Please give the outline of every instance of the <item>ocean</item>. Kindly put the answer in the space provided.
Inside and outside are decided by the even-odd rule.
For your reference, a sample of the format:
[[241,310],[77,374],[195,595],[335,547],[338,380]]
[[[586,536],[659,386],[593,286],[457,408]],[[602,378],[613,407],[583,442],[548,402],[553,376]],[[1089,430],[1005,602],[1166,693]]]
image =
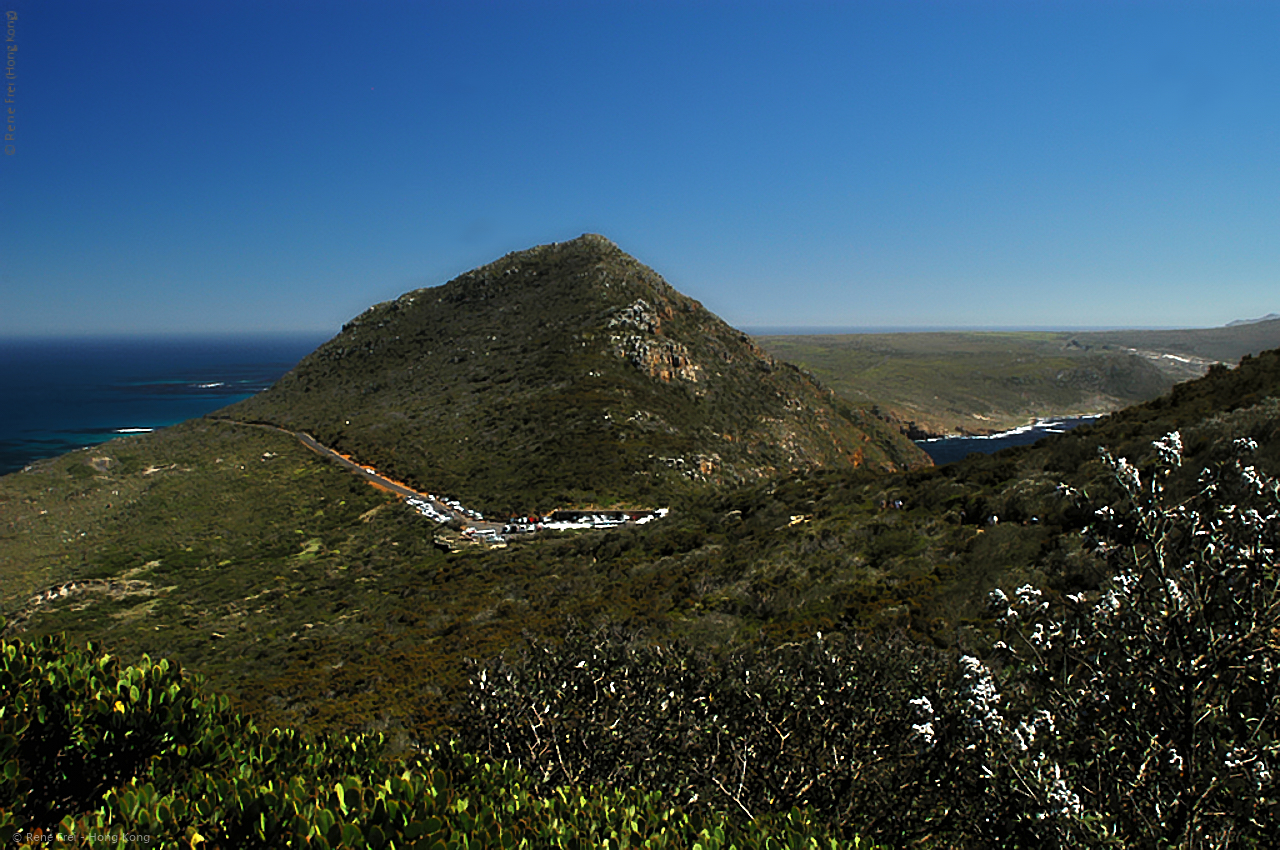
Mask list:
[[5,410],[0,420],[0,475],[18,471],[36,459],[54,456],[126,434],[152,430],[206,414],[267,388],[331,334],[293,334],[185,337],[37,339],[0,339],[0,395]]
[[987,436],[965,437],[946,437],[915,441],[939,466],[960,460],[974,452],[990,454],[1008,447],[1032,444],[1049,435],[1063,432],[1097,420],[1099,416],[1084,416],[1039,420],[1031,425]]
[[[210,413],[269,387],[330,334],[289,334],[206,337],[45,339],[0,340],[0,399],[4,399],[4,413],[0,420],[0,475],[18,471],[36,459],[51,457],[127,434],[153,430]],[[958,460],[973,452],[991,453],[1008,446],[1023,445],[1097,417],[1051,420],[989,437],[952,437],[917,442],[939,465]]]

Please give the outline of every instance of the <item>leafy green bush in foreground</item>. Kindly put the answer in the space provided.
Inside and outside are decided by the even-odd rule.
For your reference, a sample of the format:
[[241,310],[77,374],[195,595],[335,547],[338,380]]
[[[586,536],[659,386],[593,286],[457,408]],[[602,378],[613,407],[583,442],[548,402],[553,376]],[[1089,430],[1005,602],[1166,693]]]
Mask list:
[[1181,437],[1175,432],[1154,444],[1160,460],[1142,467],[1104,455],[1116,484],[1106,503],[1067,490],[1064,495],[1097,505],[1090,542],[1111,577],[1095,588],[1054,600],[1031,585],[993,594],[994,644],[970,631],[968,654],[939,653],[901,640],[827,636],[715,657],[681,645],[654,646],[622,633],[596,632],[479,669],[472,698],[460,713],[461,745],[440,745],[407,760],[390,761],[378,736],[313,738],[279,730],[263,733],[165,661],[129,665],[57,639],[0,642],[0,826],[10,834],[54,827],[69,835],[149,836],[156,846],[281,847],[814,847],[856,843],[858,833],[901,847],[1273,847],[1280,820],[1280,581],[1280,483],[1255,467],[1250,440],[1237,441],[1236,456],[1196,477],[1182,467]]
[[263,731],[229,709],[226,698],[204,695],[199,683],[162,659],[125,666],[112,656],[67,646],[61,638],[51,637],[34,642],[0,641],[0,833],[34,846],[78,846],[77,836],[107,836],[94,840],[157,847],[279,848],[284,847],[618,847],[832,847],[805,812],[796,811],[738,828],[715,816],[690,815],[666,803],[658,793],[565,786],[536,796],[520,769],[467,755],[450,745],[437,746],[405,762],[386,759],[381,736],[311,738],[291,731]]

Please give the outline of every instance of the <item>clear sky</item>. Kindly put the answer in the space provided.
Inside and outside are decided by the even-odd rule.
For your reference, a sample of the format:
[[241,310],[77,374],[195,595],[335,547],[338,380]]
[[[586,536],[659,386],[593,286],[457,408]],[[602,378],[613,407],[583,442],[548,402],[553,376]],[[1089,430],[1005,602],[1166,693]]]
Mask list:
[[599,231],[736,326],[1210,326],[1280,310],[1280,3],[1083,0],[792,2],[645,0],[398,2],[9,0],[5,55],[12,139],[0,161],[0,335],[334,329],[366,307],[529,246]]

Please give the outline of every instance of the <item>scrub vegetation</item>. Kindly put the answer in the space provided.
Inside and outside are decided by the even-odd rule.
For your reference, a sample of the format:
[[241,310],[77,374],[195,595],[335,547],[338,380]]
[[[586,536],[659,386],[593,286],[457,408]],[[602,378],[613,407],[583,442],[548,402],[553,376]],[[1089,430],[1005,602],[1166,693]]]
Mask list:
[[848,401],[869,406],[915,438],[963,434],[988,434],[1024,426],[1034,419],[1107,413],[1153,399],[1169,391],[1175,383],[1201,376],[1213,364],[1235,364],[1240,358],[1280,346],[1280,319],[1219,328],[1160,331],[1054,332],[948,332],[756,337],[758,343],[773,355],[806,368]]
[[[773,469],[727,478],[668,467],[634,490],[595,479],[581,499],[661,499],[671,515],[641,527],[541,535],[498,548],[437,549],[434,522],[307,449],[292,435],[219,416],[97,446],[0,478],[0,598],[5,618],[0,666],[0,823],[16,832],[50,828],[157,836],[163,846],[790,846],[987,846],[1262,847],[1277,827],[1275,682],[1277,473],[1280,469],[1280,351],[1268,351],[1040,444],[933,468],[898,462],[802,462],[839,407],[799,415]],[[512,453],[490,481],[438,493],[513,493],[512,501],[573,497],[567,482],[589,464],[519,468]],[[619,357],[655,393],[646,410],[687,387]],[[376,451],[376,430],[359,429],[342,448]],[[407,478],[397,461],[355,452],[358,459]],[[750,375],[800,374],[753,358]],[[731,390],[711,409],[731,429]],[[735,433],[765,441],[749,416]],[[615,408],[597,398],[583,422]],[[754,448],[731,462],[748,470]]]
[[568,504],[645,503],[706,484],[740,484],[795,471],[854,466],[883,470],[928,466],[928,456],[883,420],[844,401],[790,364],[780,362],[603,237],[591,235],[512,254],[438,287],[416,290],[364,312],[271,389],[223,411],[225,417],[309,432],[321,442],[358,458],[376,459],[379,469],[420,489],[450,494],[487,514],[544,512]]
[[0,826],[17,846],[78,846],[85,842],[169,847],[308,848],[695,847],[709,848],[836,847],[812,814],[798,810],[745,823],[724,816],[691,814],[647,790],[565,785],[542,795],[519,767],[466,754],[453,744],[435,744],[411,756],[389,758],[382,735],[307,735],[288,730],[263,730],[174,664],[144,657],[130,666],[92,646],[73,648],[57,637],[31,641],[0,641],[0,765]]
[[871,846],[865,837],[888,846],[1133,847],[1265,847],[1277,827],[1276,780],[1280,610],[1275,552],[1280,531],[1280,483],[1257,465],[1264,449],[1253,437],[1236,439],[1198,475],[1192,473],[1180,431],[1151,442],[1151,455],[1136,463],[1100,454],[1107,478],[1086,491],[1064,486],[1057,496],[1091,518],[1079,537],[1104,578],[1072,593],[1027,584],[987,594],[986,618],[967,627],[952,650],[903,634],[887,638],[851,629],[726,648],[610,625],[528,642],[528,649],[473,666],[451,736],[396,752],[381,735],[266,732],[167,661],[125,664],[95,648],[74,649],[60,636],[6,640],[0,646],[1,825],[19,832],[149,836],[167,846],[582,846]]

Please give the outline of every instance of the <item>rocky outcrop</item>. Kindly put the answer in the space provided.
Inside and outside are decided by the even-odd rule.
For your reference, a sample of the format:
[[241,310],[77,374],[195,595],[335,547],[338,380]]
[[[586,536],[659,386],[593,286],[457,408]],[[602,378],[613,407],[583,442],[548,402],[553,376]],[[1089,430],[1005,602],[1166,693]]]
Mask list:
[[[796,470],[858,465],[891,470],[930,465],[926,455],[883,423],[845,405],[808,375],[761,352],[750,340],[603,237],[587,235],[570,242],[545,245],[509,255],[437,287],[417,290],[364,312],[269,391],[220,413],[309,433],[328,446],[363,459],[421,491],[449,492],[488,512],[535,510],[582,497],[651,501],[668,489],[704,483],[733,484]],[[656,458],[684,458],[685,467],[672,467]]]

